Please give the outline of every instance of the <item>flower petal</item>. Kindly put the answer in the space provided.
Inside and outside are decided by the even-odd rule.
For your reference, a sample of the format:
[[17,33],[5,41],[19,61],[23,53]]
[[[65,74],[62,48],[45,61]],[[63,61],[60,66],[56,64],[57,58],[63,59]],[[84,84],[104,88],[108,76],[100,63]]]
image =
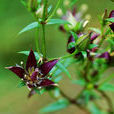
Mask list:
[[48,74],[50,71],[55,65],[58,61],[57,59],[53,60],[52,60],[45,63],[41,65],[39,69],[41,70],[41,72],[44,76]]
[[27,69],[33,67],[36,68],[37,64],[37,62],[33,51],[31,50],[28,57],[26,64],[26,70],[29,70]]
[[113,23],[109,25],[113,32],[114,32],[114,23]]
[[[75,42],[75,40],[73,36],[71,35],[68,40],[67,47],[69,43],[74,42]],[[75,50],[75,47],[70,48],[72,49],[67,49],[67,53],[68,52],[72,54]]]
[[31,76],[32,81],[33,81],[37,79],[38,71],[34,71]]
[[91,40],[91,41],[95,40],[100,34],[94,33],[93,35],[92,33]]
[[107,60],[110,60],[110,56],[109,52],[105,52],[100,55],[96,57],[100,58],[103,58]]
[[25,73],[24,69],[20,67],[16,67],[18,66],[14,67],[13,66],[11,67],[6,67],[6,69],[8,69],[15,73],[15,74],[21,78],[25,77],[24,76],[24,72]]
[[52,81],[48,79],[46,79],[42,80],[42,82],[40,84],[40,86],[52,86],[50,85],[56,86],[58,84],[56,84]]
[[114,10],[112,10],[109,15],[109,18],[114,18]]

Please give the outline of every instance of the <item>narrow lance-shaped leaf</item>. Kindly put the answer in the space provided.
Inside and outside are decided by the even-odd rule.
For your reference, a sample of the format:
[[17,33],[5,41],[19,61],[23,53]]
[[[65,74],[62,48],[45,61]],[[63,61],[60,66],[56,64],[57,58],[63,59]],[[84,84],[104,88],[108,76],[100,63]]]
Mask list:
[[46,107],[41,109],[40,112],[41,113],[52,112],[63,109],[69,106],[69,102],[65,99],[61,99],[59,100],[54,103],[50,104]]
[[19,35],[25,32],[33,29],[37,27],[40,27],[40,24],[38,22],[34,22],[30,24],[25,27],[18,33]]
[[101,30],[97,28],[89,28],[89,30],[91,30],[99,34],[101,34]]
[[71,33],[74,38],[76,42],[78,38],[78,37],[76,33],[72,31],[71,32]]
[[72,1],[70,5],[71,6],[72,6],[79,0],[72,0]]
[[56,65],[60,70],[61,68],[61,72],[62,70],[65,74],[66,72],[66,74],[71,80],[71,76],[69,72],[64,66],[62,63],[58,62]]
[[114,23],[114,18],[109,18],[107,19],[106,20],[106,21]]
[[68,21],[60,19],[50,19],[47,23],[47,25],[54,24],[70,24]]
[[99,87],[100,90],[107,91],[113,91],[114,93],[114,85],[113,85],[109,83],[105,83]]

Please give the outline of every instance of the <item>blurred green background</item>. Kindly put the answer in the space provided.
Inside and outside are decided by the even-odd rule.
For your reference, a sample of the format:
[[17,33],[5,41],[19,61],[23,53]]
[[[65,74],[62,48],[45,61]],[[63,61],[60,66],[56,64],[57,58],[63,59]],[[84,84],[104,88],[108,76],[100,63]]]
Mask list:
[[[4,69],[4,67],[12,65],[15,65],[16,63],[20,64],[20,61],[24,61],[26,60],[26,56],[17,53],[18,51],[34,49],[35,51],[34,35],[35,37],[35,30],[31,31],[32,32],[27,32],[17,37],[17,33],[25,26],[30,23],[34,21],[34,19],[30,13],[26,10],[19,0],[0,0],[0,114],[26,114],[24,113],[31,114],[38,114],[38,110],[42,107],[46,106],[50,101],[50,104],[53,100],[49,97],[50,96],[46,93],[41,96],[39,95],[35,95],[30,99],[27,98],[27,97],[29,90],[25,87],[21,88],[17,88],[17,86],[19,82],[19,78],[15,75],[9,71]],[[58,30],[58,26],[48,26],[46,30],[46,39],[47,51],[48,57],[58,57],[63,55],[67,53],[65,51],[66,49],[66,44],[67,40],[66,35],[65,35]],[[81,4],[85,3],[88,5],[89,9],[88,8],[88,13],[91,14],[91,21],[88,26],[92,26],[95,27],[99,26],[98,20],[98,16],[103,14],[105,8],[109,9],[107,10],[109,11],[113,9],[114,7],[114,3],[109,0],[79,0],[75,6],[80,7]],[[71,85],[68,80],[64,77],[64,83],[61,83],[60,86],[67,94],[72,96],[73,98],[74,92],[72,91],[77,91],[75,92],[81,91],[79,87],[75,85]],[[85,114],[77,108],[73,106],[70,106],[70,107],[61,111],[54,113],[55,114],[70,114],[68,113],[74,114],[79,114],[77,113]],[[50,1],[54,4],[56,0],[52,0]],[[76,69],[71,67],[70,69],[72,69],[69,71]],[[75,73],[71,72],[73,76],[74,74]],[[112,97],[112,94],[110,94],[110,97]]]

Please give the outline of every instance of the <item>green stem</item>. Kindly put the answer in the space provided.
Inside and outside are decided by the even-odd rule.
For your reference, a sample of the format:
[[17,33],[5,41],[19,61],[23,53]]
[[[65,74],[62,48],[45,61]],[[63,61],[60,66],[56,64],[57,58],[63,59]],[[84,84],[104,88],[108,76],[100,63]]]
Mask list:
[[62,0],[58,0],[57,4],[51,15],[48,17],[47,22],[53,17],[60,5],[61,1]]
[[37,28],[36,31],[35,43],[37,52],[39,52],[39,42],[38,44],[39,40],[39,28]]
[[43,58],[46,59],[46,47],[45,34],[45,23],[47,10],[47,6],[48,0],[44,0],[44,7],[43,12],[42,25],[42,32],[43,30],[42,34],[43,32],[42,37],[42,48]]
[[42,26],[43,33],[42,40],[42,49],[43,57],[45,60],[46,56],[46,47],[45,34],[45,25],[43,23]]

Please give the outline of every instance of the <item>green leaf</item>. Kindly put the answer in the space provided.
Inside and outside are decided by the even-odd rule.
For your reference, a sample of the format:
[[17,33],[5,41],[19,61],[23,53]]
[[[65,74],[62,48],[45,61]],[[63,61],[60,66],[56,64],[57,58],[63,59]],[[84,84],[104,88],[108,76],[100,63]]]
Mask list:
[[67,48],[70,49],[74,47],[75,47],[76,43],[75,45],[75,42],[70,42],[72,43],[69,43]]
[[60,19],[50,19],[47,23],[47,25],[54,24],[70,24],[68,21]]
[[103,114],[105,113],[101,112],[101,110],[92,102],[90,102],[88,107],[91,113],[92,114]]
[[25,1],[24,0],[20,0],[23,5],[26,6],[27,5]]
[[40,27],[40,24],[38,22],[34,22],[30,24],[25,27],[18,33],[19,35],[25,32],[35,28],[38,27]]
[[65,99],[61,99],[59,100],[54,103],[50,104],[46,107],[41,109],[40,112],[41,113],[52,112],[60,110],[65,108],[69,106],[69,102]]
[[[76,62],[76,59],[75,59],[71,57],[72,58],[63,59],[65,60],[61,59],[58,61],[63,64],[66,69],[69,65],[70,65]],[[55,77],[59,75],[62,71],[60,68],[59,70],[57,66],[56,66],[51,70],[50,74],[51,72],[54,77]]]
[[27,84],[23,81],[20,81],[17,87],[20,88],[26,85]]
[[36,88],[34,89],[37,94],[42,95],[45,91],[45,89],[38,89]]
[[96,44],[89,44],[89,47],[87,48],[91,49],[99,46]]
[[70,5],[71,6],[72,6],[79,0],[72,0],[72,1]]
[[72,35],[75,40],[76,42],[78,38],[78,36],[75,32],[71,31],[70,31]]
[[87,52],[85,51],[81,51],[82,54],[85,60],[87,57]]
[[[23,54],[28,56],[30,52],[31,51],[21,51],[17,53]],[[37,60],[39,60],[42,55],[37,53],[38,52],[34,52],[36,59]]]
[[59,76],[54,79],[52,80],[56,83],[58,83],[62,78],[62,76]]
[[114,85],[113,85],[109,83],[106,83],[102,85],[98,88],[101,90],[106,91],[110,91],[114,92]]
[[60,69],[61,69],[62,72],[66,73],[66,74],[71,80],[71,76],[69,72],[65,67],[63,64],[58,61],[59,62],[55,65]]
[[97,28],[89,28],[89,30],[91,30],[99,34],[101,34],[101,30]]
[[114,23],[114,18],[109,18],[107,19],[106,20],[106,21]]

